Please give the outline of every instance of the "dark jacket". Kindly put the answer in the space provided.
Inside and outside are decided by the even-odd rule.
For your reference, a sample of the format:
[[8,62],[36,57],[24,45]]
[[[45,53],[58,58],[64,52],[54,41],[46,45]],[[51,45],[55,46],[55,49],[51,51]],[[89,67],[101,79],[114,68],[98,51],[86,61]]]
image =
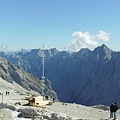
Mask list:
[[110,111],[112,112],[116,112],[118,109],[118,108],[117,104],[113,103],[112,103],[110,107]]

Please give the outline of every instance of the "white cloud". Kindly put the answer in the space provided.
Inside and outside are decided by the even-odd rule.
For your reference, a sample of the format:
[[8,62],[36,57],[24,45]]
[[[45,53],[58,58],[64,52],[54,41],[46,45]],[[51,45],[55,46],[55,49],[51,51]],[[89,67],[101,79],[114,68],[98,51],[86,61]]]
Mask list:
[[6,52],[8,52],[8,48],[7,45],[3,44],[0,45],[0,50]]
[[72,35],[73,38],[71,42],[66,46],[66,50],[73,51],[78,51],[82,48],[87,48],[92,49],[98,46],[100,41],[105,42],[109,41],[110,40],[109,36],[110,34],[104,31],[99,31],[99,33],[95,35],[91,34],[88,32],[84,32],[78,31],[80,32],[74,32]]
[[105,41],[109,41],[109,37],[110,33],[106,33],[105,31],[99,31],[99,34],[97,35],[96,36],[97,39],[100,40]]

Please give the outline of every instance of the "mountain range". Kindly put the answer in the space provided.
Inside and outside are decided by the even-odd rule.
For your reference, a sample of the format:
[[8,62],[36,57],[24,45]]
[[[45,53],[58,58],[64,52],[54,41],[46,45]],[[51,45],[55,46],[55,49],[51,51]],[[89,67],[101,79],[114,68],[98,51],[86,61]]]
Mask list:
[[[104,44],[100,46],[99,46],[92,51],[86,48],[84,48],[77,52],[71,53],[69,53],[65,51],[59,51],[55,48],[48,50],[44,50],[45,58],[45,76],[51,83],[53,89],[57,94],[60,101],[76,103],[87,105],[92,105],[101,104],[110,105],[112,101],[113,102],[118,102],[119,105],[120,103],[120,99],[119,95],[120,91],[120,65],[119,67],[120,61],[120,52],[117,52],[112,50],[105,45]],[[0,52],[0,56],[6,59],[16,66],[18,66],[19,69],[23,69],[33,75],[41,79],[42,73],[42,49],[31,49],[33,50],[24,52],[19,52],[12,54],[7,54],[3,52]]]

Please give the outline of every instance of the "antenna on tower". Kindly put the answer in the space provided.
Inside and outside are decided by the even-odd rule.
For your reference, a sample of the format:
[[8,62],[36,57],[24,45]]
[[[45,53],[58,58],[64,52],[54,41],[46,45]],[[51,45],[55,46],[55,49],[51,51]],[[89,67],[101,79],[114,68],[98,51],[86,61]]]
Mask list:
[[42,80],[45,80],[44,69],[44,56],[45,58],[44,53],[44,46],[43,44],[42,56],[42,78],[41,76]]

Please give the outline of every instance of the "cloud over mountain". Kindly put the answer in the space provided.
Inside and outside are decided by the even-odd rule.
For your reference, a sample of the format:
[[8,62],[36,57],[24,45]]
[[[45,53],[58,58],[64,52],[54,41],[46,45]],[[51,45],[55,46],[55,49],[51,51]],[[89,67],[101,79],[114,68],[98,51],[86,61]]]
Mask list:
[[104,31],[99,31],[99,33],[95,35],[93,34],[88,33],[90,32],[84,32],[78,31],[77,33],[77,31],[72,34],[73,39],[72,40],[66,47],[67,50],[72,51],[78,51],[82,48],[87,48],[92,49],[98,46],[100,41],[105,42],[109,41],[110,40],[109,35],[111,34]]

